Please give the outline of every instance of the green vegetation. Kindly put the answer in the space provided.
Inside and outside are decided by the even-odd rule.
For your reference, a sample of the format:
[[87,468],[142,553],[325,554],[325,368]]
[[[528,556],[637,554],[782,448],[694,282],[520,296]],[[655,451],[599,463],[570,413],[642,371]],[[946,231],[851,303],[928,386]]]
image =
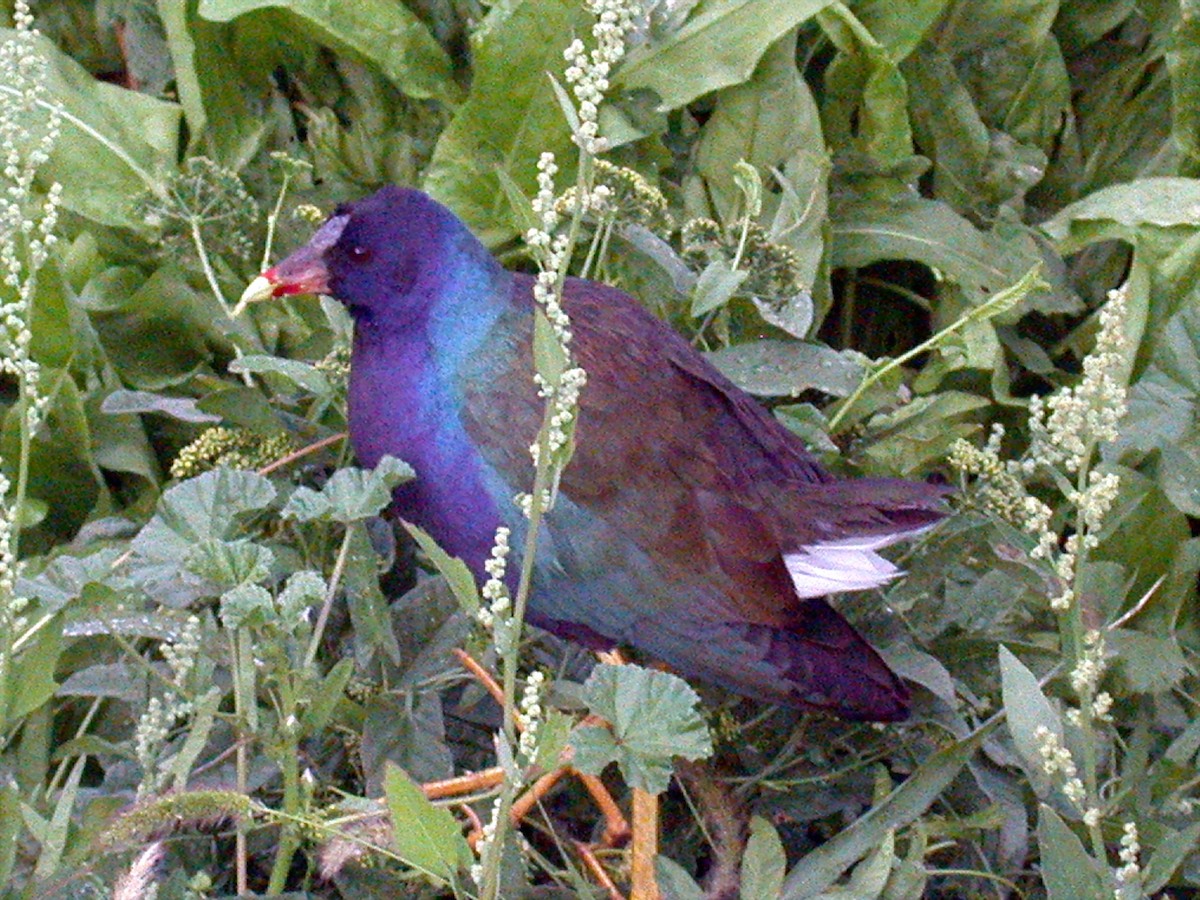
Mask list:
[[[0,889],[5,897],[488,897],[605,897],[577,844],[601,840],[602,819],[578,780],[567,780],[516,830],[504,815],[529,783],[568,754],[627,806],[634,790],[659,795],[663,825],[657,879],[667,898],[704,898],[704,882],[739,876],[742,899],[1017,897],[1057,900],[1189,896],[1200,888],[1200,634],[1196,617],[1200,543],[1200,34],[1191,2],[935,0],[656,0],[626,22],[622,2],[434,0],[64,0],[8,3],[0,41],[0,803]],[[350,319],[331,299],[298,296],[234,311],[243,287],[337,204],[390,182],[421,187],[460,214],[508,265],[542,272],[535,367],[548,405],[529,510],[535,523],[573,449],[573,407],[582,382],[557,300],[567,271],[621,286],[687,336],[842,474],[950,478],[956,512],[899,559],[909,575],[882,591],[837,600],[915,690],[913,718],[878,728],[766,707],[639,666],[596,665],[583,650],[521,626],[529,577],[508,597],[502,533],[482,585],[424,535],[380,518],[393,487],[415,475],[401,459],[362,471],[343,440]],[[490,770],[468,797],[430,800],[421,785]],[[501,682],[500,707],[451,653],[463,647]],[[625,891],[630,863],[623,849],[599,848],[595,857]]]

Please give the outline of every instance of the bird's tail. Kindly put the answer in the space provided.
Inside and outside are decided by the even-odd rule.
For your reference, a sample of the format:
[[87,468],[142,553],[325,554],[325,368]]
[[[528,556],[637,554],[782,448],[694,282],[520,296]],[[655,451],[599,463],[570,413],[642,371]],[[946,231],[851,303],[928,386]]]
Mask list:
[[730,690],[765,701],[805,709],[823,711],[843,718],[862,721],[901,721],[909,715],[910,695],[902,680],[894,673],[865,639],[823,599],[810,599],[797,604],[794,621],[787,628],[751,623],[712,623],[699,635],[690,624],[693,637],[686,645],[667,640],[650,649],[680,673],[725,686]]

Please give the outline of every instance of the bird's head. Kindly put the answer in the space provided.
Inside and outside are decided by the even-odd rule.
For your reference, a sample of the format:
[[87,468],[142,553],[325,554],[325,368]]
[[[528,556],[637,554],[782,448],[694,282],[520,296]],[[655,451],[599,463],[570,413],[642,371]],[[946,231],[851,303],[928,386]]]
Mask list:
[[404,324],[421,320],[442,292],[438,289],[454,277],[452,261],[478,256],[491,264],[491,259],[458,218],[446,208],[416,189],[387,186],[359,201],[340,205],[305,245],[255,279],[245,290],[238,308],[258,300],[287,295],[309,293],[332,295],[347,306],[356,319]]

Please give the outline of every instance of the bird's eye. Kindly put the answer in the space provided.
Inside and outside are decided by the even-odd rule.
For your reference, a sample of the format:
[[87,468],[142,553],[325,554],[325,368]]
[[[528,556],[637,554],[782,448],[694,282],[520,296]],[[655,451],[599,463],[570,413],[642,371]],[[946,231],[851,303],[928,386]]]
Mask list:
[[364,263],[370,260],[372,254],[370,248],[359,245],[355,245],[350,250],[350,256],[352,260],[358,263]]

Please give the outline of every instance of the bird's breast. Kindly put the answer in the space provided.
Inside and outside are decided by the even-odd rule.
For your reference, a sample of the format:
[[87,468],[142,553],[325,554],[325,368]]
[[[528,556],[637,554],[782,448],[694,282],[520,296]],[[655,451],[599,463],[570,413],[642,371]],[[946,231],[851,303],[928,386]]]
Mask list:
[[495,528],[501,521],[496,502],[500,492],[494,474],[462,427],[452,389],[430,376],[429,368],[401,351],[386,355],[373,354],[366,358],[352,358],[348,403],[349,435],[360,465],[374,467],[384,455],[396,456],[413,466],[417,479],[398,488],[394,495],[395,512],[429,532],[448,552],[463,559],[472,569],[481,571],[494,539]]

